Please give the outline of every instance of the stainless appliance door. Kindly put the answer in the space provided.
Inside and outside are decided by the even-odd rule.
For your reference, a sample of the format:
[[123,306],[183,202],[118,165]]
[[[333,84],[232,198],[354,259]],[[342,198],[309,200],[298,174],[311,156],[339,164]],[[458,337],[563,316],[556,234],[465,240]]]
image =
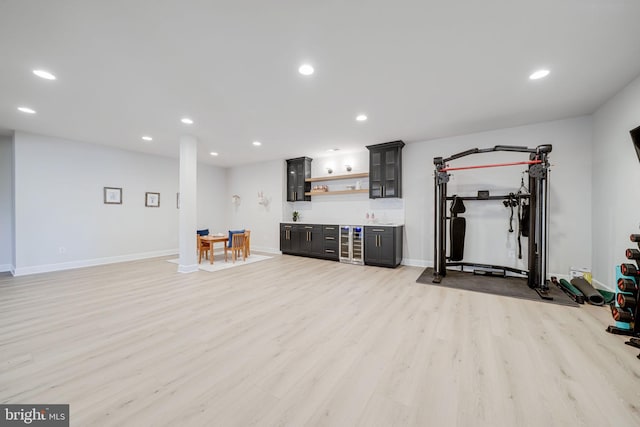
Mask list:
[[341,262],[351,262],[351,239],[352,235],[350,226],[340,226],[340,237],[339,258]]
[[352,240],[351,238],[352,257],[351,262],[355,264],[364,264],[364,227],[360,226],[352,226]]

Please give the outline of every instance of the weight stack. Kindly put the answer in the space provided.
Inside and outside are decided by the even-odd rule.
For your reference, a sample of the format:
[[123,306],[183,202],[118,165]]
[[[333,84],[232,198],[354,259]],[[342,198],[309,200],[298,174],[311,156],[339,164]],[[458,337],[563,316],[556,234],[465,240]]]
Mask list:
[[[623,275],[621,266],[616,266],[616,289],[614,303],[611,305],[612,315],[616,321],[615,328],[624,331],[628,331],[631,336],[635,327],[636,313],[637,289],[638,285],[637,276]],[[625,272],[629,271],[625,269]]]

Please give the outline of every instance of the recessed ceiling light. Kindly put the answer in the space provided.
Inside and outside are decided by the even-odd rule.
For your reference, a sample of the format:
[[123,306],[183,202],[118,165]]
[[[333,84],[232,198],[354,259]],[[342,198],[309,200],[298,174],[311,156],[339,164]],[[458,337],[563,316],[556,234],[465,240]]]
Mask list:
[[356,117],[357,122],[358,121],[366,121],[368,117],[364,114],[361,114]]
[[33,70],[33,74],[41,78],[49,80],[56,80],[56,76],[49,72],[45,70]]
[[210,152],[210,155],[213,156],[218,156],[218,153],[216,152]]
[[314,67],[309,64],[303,64],[298,68],[299,73],[306,76],[311,75],[314,73]]
[[22,112],[24,113],[31,114],[35,114],[36,112],[36,111],[30,108],[26,107],[18,107],[17,109]]
[[142,136],[142,140],[148,141],[152,141],[153,139],[152,137],[148,136]]
[[549,75],[550,71],[546,69],[540,69],[542,70],[538,70],[532,73],[529,77],[531,80],[535,80],[543,78]]
[[191,125],[192,124],[194,123],[192,119],[185,117],[186,118],[182,118],[181,121],[182,123]]
[[261,146],[262,144],[262,143],[258,141],[254,141],[252,144],[255,146]]
[[326,150],[329,152],[333,152],[341,150],[338,148],[333,148]]

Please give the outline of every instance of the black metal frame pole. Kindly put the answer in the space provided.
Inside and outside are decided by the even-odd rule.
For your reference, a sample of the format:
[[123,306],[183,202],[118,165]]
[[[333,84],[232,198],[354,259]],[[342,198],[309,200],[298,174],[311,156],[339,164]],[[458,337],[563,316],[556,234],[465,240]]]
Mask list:
[[535,288],[543,299],[550,289],[547,281],[548,269],[549,208],[548,204],[549,198],[549,183],[548,154],[551,150],[551,145],[543,145],[536,148],[537,152],[530,156],[531,160],[540,160],[541,164],[529,166],[529,178],[530,200],[529,210],[530,214],[529,233],[529,263],[528,267],[529,271],[528,284],[530,288]]
[[440,213],[439,217],[440,223],[440,241],[439,266],[440,270],[439,273],[441,277],[446,277],[446,253],[447,249],[446,238],[447,229],[446,224],[446,206],[447,186],[446,182],[442,182],[439,184],[440,188],[440,194],[439,207]]
[[529,223],[528,246],[528,266],[529,273],[527,282],[530,288],[535,288],[538,281],[537,275],[538,275],[537,237],[536,233],[537,225],[538,186],[538,182],[536,178],[532,176],[531,172],[533,165],[529,166],[529,190],[530,194],[529,203]]
[[[542,171],[542,175],[540,184],[541,196],[541,207],[540,211],[541,215],[540,227],[541,225],[540,236],[540,271],[539,286],[544,292],[548,292],[549,288],[547,280],[548,272],[548,264],[549,260],[548,251],[549,225],[549,207],[548,203],[549,199],[549,170],[546,166]],[[541,160],[543,160],[543,165],[547,166],[547,155],[543,152],[541,155]]]
[[439,225],[439,202],[438,204],[439,197],[438,174],[437,169],[434,174],[434,201],[433,205],[434,213],[433,217],[434,221],[434,243],[433,252],[434,256],[433,261],[434,277],[439,277],[439,232],[440,234]]
[[446,179],[449,176],[440,171],[445,165],[441,158],[434,158],[435,171],[434,174],[434,266],[434,282],[439,283],[446,274],[446,190]]

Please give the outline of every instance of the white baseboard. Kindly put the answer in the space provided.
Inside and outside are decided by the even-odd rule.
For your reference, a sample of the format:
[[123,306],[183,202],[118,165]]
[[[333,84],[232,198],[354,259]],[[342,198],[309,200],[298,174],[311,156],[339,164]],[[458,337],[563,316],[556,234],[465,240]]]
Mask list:
[[268,253],[277,254],[281,254],[280,250],[277,248],[273,248],[256,246],[252,245],[251,248],[252,251]]
[[0,272],[13,272],[13,266],[10,264],[0,264]]
[[417,259],[406,259],[406,258],[401,261],[402,266],[403,265],[417,267],[422,267],[426,268],[429,267],[433,267],[433,261],[431,260],[429,261]]
[[193,264],[195,265],[179,265],[178,268],[178,272],[181,273],[190,273],[197,272],[199,268],[199,265],[197,264]]
[[73,261],[54,264],[49,264],[26,267],[18,267],[11,273],[15,276],[19,276],[57,271],[94,266],[123,262],[164,256],[175,255],[178,253],[178,249],[165,250],[134,254],[93,259]]
[[615,288],[612,288],[608,286],[594,278],[592,278],[592,280],[594,287],[598,288],[612,292],[615,292]]

